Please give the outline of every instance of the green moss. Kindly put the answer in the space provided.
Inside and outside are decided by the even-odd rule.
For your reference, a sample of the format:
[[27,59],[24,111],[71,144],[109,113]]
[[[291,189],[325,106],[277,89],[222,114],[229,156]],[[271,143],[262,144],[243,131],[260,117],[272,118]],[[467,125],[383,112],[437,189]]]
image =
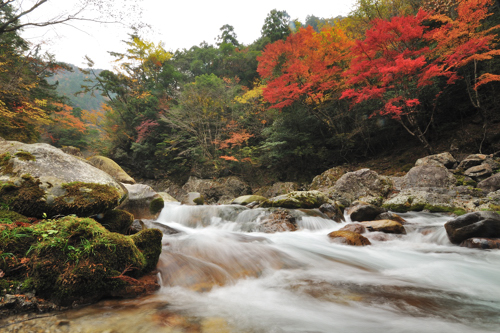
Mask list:
[[0,210],[0,223],[19,222],[27,223],[29,222],[28,218],[23,215],[20,214],[13,211],[4,210]]
[[0,154],[0,173],[5,174],[12,174],[13,172],[13,164],[11,160],[12,157],[9,152],[7,152],[3,154]]
[[36,161],[36,160],[35,156],[28,152],[20,150],[14,154],[19,160],[26,161]]
[[411,204],[407,202],[406,204],[384,204],[382,207],[394,212],[400,213],[404,213],[410,211],[421,211],[426,210],[432,212],[449,212],[459,216],[465,214],[466,212],[463,208],[451,207],[436,205],[425,204],[421,203],[417,204]]
[[106,212],[102,218],[97,220],[107,229],[112,232],[116,232],[122,234],[126,234],[128,230],[132,224],[134,220],[134,216],[128,212],[121,210],[116,209]]
[[204,205],[204,197],[202,196],[199,197],[194,199],[193,202],[197,205]]
[[164,202],[163,198],[160,197],[160,198],[153,199],[150,203],[149,207],[150,213],[154,215],[155,214],[159,213],[164,207]]
[[316,191],[297,191],[284,195],[283,195],[269,199],[261,203],[261,207],[279,207],[291,209],[310,208],[319,208],[323,204],[329,202],[328,197],[320,192]]
[[477,184],[477,182],[470,178],[463,175],[455,174],[454,176],[456,180],[455,186],[470,186],[475,187]]
[[147,229],[141,231],[138,233],[130,236],[136,245],[144,256],[146,260],[146,264],[143,270],[144,274],[155,269],[160,255],[162,250],[161,242],[162,238],[162,232],[157,229]]
[[[3,228],[0,237],[0,253],[9,261],[24,259],[25,269],[22,275],[15,275],[16,270],[5,269],[6,276],[0,281],[17,280],[30,290],[35,289],[37,295],[63,305],[70,304],[74,301],[94,301],[128,285],[126,277],[136,277],[155,268],[161,251],[161,231],[154,229],[150,229],[131,237],[107,231],[104,227],[92,219],[88,218],[67,217],[57,220],[48,220],[37,224],[30,228]],[[15,235],[25,234],[23,239],[28,241],[23,245],[19,243],[20,238]],[[14,264],[4,265],[4,268],[13,268]]]

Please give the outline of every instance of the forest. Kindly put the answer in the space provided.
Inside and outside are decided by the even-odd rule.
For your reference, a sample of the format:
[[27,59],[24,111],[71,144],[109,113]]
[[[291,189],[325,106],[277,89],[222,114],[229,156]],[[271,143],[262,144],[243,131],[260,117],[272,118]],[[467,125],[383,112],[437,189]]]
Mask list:
[[[5,29],[14,21],[11,1],[1,1],[0,9],[0,137],[29,143],[46,142],[59,147],[74,146],[89,155],[97,154],[110,157],[137,178],[169,178],[181,182],[191,175],[206,178],[235,175],[250,179],[264,176],[278,180],[307,180],[331,167],[363,160],[403,146],[417,146],[427,153],[436,152],[446,142],[468,152],[493,153],[500,150],[498,125],[500,117],[500,51],[498,35],[500,24],[500,2],[492,0],[359,0],[348,17],[322,18],[310,15],[304,22],[291,19],[285,10],[272,10],[262,24],[260,37],[249,45],[241,44],[232,25],[222,25],[213,45],[205,42],[190,48],[168,52],[162,42],[146,40],[138,32],[129,34],[126,53],[110,52],[117,59],[114,71],[95,69],[90,58],[86,69],[78,69],[57,61],[53,55],[44,53],[21,37],[21,29]],[[94,94],[102,104],[86,108],[57,91],[57,85],[70,84],[62,79],[64,71],[78,72],[82,79],[81,94]],[[463,127],[475,124],[467,146],[462,147]],[[458,141],[451,141],[450,133],[458,133]]]

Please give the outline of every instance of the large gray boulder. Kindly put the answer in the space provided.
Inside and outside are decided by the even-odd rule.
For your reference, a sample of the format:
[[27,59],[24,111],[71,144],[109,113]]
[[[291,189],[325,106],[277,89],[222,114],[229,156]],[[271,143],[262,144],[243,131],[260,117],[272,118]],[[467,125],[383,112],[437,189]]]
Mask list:
[[453,174],[445,167],[440,165],[424,164],[412,168],[405,176],[399,178],[399,180],[394,182],[396,189],[401,190],[411,188],[409,189],[422,188],[448,188],[455,185],[456,180]]
[[41,143],[33,144],[26,144],[19,142],[2,140],[0,144],[0,183],[2,184],[0,192],[0,202],[8,205],[11,210],[16,211],[24,215],[38,217],[75,214],[83,217],[105,212],[118,206],[127,196],[127,190],[106,173],[92,166],[75,156],[69,155],[50,145]]
[[463,215],[453,220],[446,222],[444,226],[450,241],[455,244],[459,244],[469,238],[500,238],[500,215],[494,212],[486,211],[479,212],[474,212]]
[[338,179],[344,175],[348,171],[343,167],[335,167],[330,169],[329,169],[322,173],[322,174],[315,177],[309,187],[309,190],[317,190],[324,191],[331,187],[333,187]]
[[387,196],[392,188],[391,180],[387,177],[381,176],[377,173],[369,169],[362,169],[354,172],[348,172],[338,179],[329,194],[332,198],[339,201],[346,206],[357,200],[364,201],[370,203],[375,203],[380,199]]

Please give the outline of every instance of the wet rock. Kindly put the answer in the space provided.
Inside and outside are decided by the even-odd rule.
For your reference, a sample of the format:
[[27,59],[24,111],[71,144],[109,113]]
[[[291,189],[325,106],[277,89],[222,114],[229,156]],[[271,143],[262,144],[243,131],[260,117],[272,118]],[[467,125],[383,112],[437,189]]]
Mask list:
[[392,184],[389,178],[378,175],[376,172],[368,169],[363,169],[353,172],[348,172],[338,179],[329,195],[334,199],[340,201],[343,205],[348,206],[353,202],[357,200],[368,201],[374,198],[381,198],[386,196],[392,188]]
[[290,214],[291,213],[287,210],[278,209],[269,215],[262,219],[262,220],[257,229],[262,232],[269,233],[295,231],[297,230],[296,218]]
[[356,246],[362,246],[371,245],[371,242],[367,238],[363,236],[358,233],[344,230],[338,230],[340,231],[335,231],[328,234],[330,241],[340,244]]
[[494,212],[488,212],[482,211],[480,212],[474,212],[463,215],[453,220],[446,222],[444,226],[450,241],[455,244],[459,244],[465,240],[471,238],[500,238],[500,215]]
[[99,169],[107,173],[111,176],[117,181],[121,183],[132,184],[136,183],[134,179],[130,176],[115,162],[109,158],[102,156],[94,156],[87,159],[90,164]]
[[348,224],[339,230],[340,231],[348,231],[360,234],[362,234],[366,232],[366,228],[363,224],[359,223],[350,223]]
[[157,192],[159,196],[163,199],[164,203],[173,202],[177,202],[179,201],[172,196],[166,192]]
[[186,196],[183,199],[181,203],[185,205],[203,205],[205,200],[203,196],[198,192],[188,192]]
[[347,213],[349,214],[352,221],[370,221],[376,219],[377,216],[385,212],[386,212],[386,208],[378,207],[371,205],[360,203],[347,209]]
[[135,219],[152,219],[156,218],[163,207],[164,203],[160,195],[151,188],[150,186],[142,184],[124,184],[125,188],[127,189],[129,194],[128,201],[119,207],[119,208],[133,214]]
[[464,247],[482,249],[500,249],[500,239],[481,238],[473,237],[475,238],[470,238],[465,240],[460,243],[460,247]]
[[160,289],[160,285],[158,282],[158,271],[153,271],[137,279],[127,279],[128,285],[125,287],[111,292],[110,296],[114,297],[125,298],[133,298],[141,296],[145,296],[150,295]]
[[468,169],[464,172],[465,175],[472,178],[476,180],[483,180],[487,178],[492,175],[492,171],[491,167],[487,164],[480,164],[482,165],[475,166]]
[[384,212],[377,216],[374,220],[392,220],[398,222],[402,224],[406,224],[407,223],[406,220],[397,214],[392,212]]
[[448,152],[427,156],[416,161],[415,166],[426,165],[440,165],[444,166],[449,169],[453,169],[457,162],[455,158]]
[[324,203],[326,204],[322,204],[319,208],[319,210],[329,218],[339,223],[343,221],[345,221],[344,215],[338,204],[334,203],[335,204],[328,203]]
[[27,216],[37,217],[76,214],[80,216],[88,216],[105,212],[118,206],[127,196],[127,190],[109,175],[78,158],[67,154],[56,148],[47,144],[26,144],[14,141],[0,141],[0,179],[8,186],[2,186],[0,193],[0,202],[10,202],[10,209]]
[[171,235],[180,233],[181,232],[176,229],[172,228],[167,225],[164,224],[156,221],[147,219],[142,219],[144,220],[139,220],[142,227],[142,229],[154,229],[152,228],[159,229],[163,234],[164,235]]
[[404,227],[401,223],[395,221],[389,220],[375,220],[377,221],[373,221],[361,222],[362,225],[366,227],[367,230],[372,231],[377,231],[386,233],[397,234],[406,234],[406,231]]
[[487,192],[492,192],[496,191],[500,189],[500,173],[498,173],[482,181],[477,184],[477,187],[486,191]]
[[262,202],[268,199],[264,198],[266,197],[255,195],[245,195],[247,196],[242,196],[235,199],[230,203],[233,204],[243,205],[245,206],[250,204],[254,202]]
[[261,203],[261,207],[279,207],[292,209],[311,208],[318,208],[322,205],[326,203],[330,202],[329,198],[324,194],[318,191],[296,191],[287,194],[271,198]]

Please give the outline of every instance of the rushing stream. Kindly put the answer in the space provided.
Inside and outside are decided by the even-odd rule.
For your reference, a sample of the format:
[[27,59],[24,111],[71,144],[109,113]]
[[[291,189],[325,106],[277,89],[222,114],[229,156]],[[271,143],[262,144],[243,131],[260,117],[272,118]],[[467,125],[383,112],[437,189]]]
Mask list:
[[[256,232],[259,220],[270,211],[262,209],[248,209],[237,206],[195,206],[169,205],[163,209],[158,221],[182,232],[163,237],[164,249],[159,262],[161,290],[152,296],[135,300],[107,301],[82,309],[69,311],[50,318],[54,332],[273,332],[465,332],[500,332],[500,251],[485,251],[458,247],[449,243],[443,225],[450,217],[446,215],[423,213],[400,214],[407,220],[407,235],[388,235],[375,232],[367,235],[373,245],[358,247],[336,244],[329,241],[327,234],[346,225],[323,218],[313,212],[294,211],[300,231],[269,234]],[[30,320],[30,325],[45,319]]]

